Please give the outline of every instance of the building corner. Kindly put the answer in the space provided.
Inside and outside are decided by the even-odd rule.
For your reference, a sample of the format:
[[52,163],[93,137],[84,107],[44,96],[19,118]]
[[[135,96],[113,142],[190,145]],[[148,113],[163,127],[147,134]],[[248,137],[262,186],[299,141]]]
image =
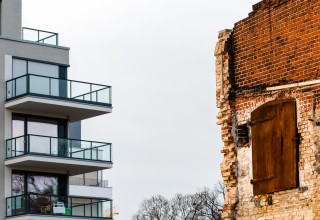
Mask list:
[[224,158],[220,166],[223,180],[226,190],[223,209],[222,220],[235,220],[236,208],[238,201],[238,191],[237,168],[237,153],[234,141],[234,133],[233,129],[235,122],[234,116],[233,77],[234,79],[232,48],[232,38],[233,30],[223,30],[219,32],[218,43],[217,41],[214,53],[216,60],[215,64],[216,68],[216,101],[219,112],[217,116],[218,121],[217,124],[221,126],[221,130],[223,145],[221,152],[224,154]]

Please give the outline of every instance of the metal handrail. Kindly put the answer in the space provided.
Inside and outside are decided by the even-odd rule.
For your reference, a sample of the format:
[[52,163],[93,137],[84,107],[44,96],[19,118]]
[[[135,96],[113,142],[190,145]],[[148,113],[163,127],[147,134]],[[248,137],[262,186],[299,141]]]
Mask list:
[[[52,44],[58,46],[58,33],[42,30],[38,29],[23,27],[22,30],[22,39],[25,40],[29,40],[35,42],[41,43],[45,43],[44,41],[51,38],[55,38],[55,44]],[[25,30],[28,30],[33,31],[37,33],[37,39],[33,40],[27,39],[25,39]],[[52,34],[52,35],[42,38],[40,38],[40,35],[41,33]],[[51,43],[47,43],[45,44],[49,44]]]
[[[65,209],[65,210],[70,209],[70,216],[87,217],[93,217],[103,219],[112,219],[112,212],[110,216],[104,216],[103,212],[105,207],[98,205],[103,203],[108,202],[111,209],[113,200],[104,198],[94,198],[96,199],[79,197],[70,196],[48,195],[41,194],[35,193],[28,193],[30,194],[25,194],[8,197],[6,199],[6,217],[28,214],[49,215],[55,215],[54,208],[55,204],[61,203]],[[101,210],[95,214],[91,212],[86,211],[86,207],[87,209],[90,205],[90,210],[100,208]],[[79,207],[83,207],[83,214],[79,213]],[[46,209],[42,208],[49,207]],[[76,201],[74,204],[74,199]],[[81,202],[79,205],[79,200]]]
[[[90,142],[105,144],[111,144],[113,143],[105,142],[94,141],[86,140],[79,139],[67,138],[59,138],[57,139],[62,139],[75,141]],[[54,138],[55,138],[55,137],[43,135],[29,134],[28,135],[43,137]],[[20,135],[22,136],[18,136],[13,138],[6,139],[7,141],[10,140],[20,138],[25,136],[27,135]]]
[[[83,102],[97,103],[111,105],[111,91],[112,87],[107,85],[98,84],[85,82],[81,81],[63,79],[52,77],[33,74],[27,74],[12,79],[7,81],[6,82],[6,99],[9,100],[27,94],[32,94],[44,96],[57,97],[64,99],[70,99],[74,101]],[[30,77],[37,77],[42,78],[49,79],[48,83],[48,87],[42,92],[33,93],[32,89],[35,89],[30,87],[33,78],[30,79]],[[76,85],[85,85],[88,87],[81,95],[77,94],[74,96],[71,95],[75,92],[73,87]],[[105,89],[107,93],[107,100],[99,99],[97,93]],[[22,91],[17,95],[17,83],[26,84]],[[51,89],[56,88],[56,86],[52,86],[52,84],[57,81],[58,81],[57,91]],[[22,78],[25,78],[24,81],[20,82]],[[101,87],[95,89],[92,87]],[[79,99],[79,97],[83,97],[83,99]],[[89,98],[85,99],[86,95]],[[53,85],[57,85],[56,83]],[[93,95],[96,94],[96,96]]]
[[[6,157],[7,159],[23,155],[30,154],[38,154],[51,156],[56,157],[71,158],[87,160],[101,161],[112,162],[112,144],[105,142],[99,142],[83,140],[62,138],[54,137],[39,135],[27,134],[29,135],[18,136],[20,137],[11,138],[6,140]],[[48,138],[48,146],[41,148],[41,151],[32,151],[33,144],[32,137]],[[106,158],[99,158],[99,155],[103,157],[104,153],[104,147],[107,147],[106,151],[109,151]],[[21,141],[23,146],[18,147],[20,149],[17,149],[17,144],[20,141],[17,139],[23,139]],[[84,146],[80,143],[88,143],[85,148],[81,148]],[[73,149],[78,149],[80,150],[73,151]],[[87,155],[84,153],[89,152]],[[51,141],[55,139],[57,141]]]
[[48,33],[49,33],[53,34],[58,35],[58,33],[49,31],[47,31],[39,29],[24,27],[22,27],[22,29],[26,29],[30,30],[43,32]]
[[72,80],[67,79],[63,79],[55,77],[45,76],[41,75],[33,74],[28,73],[28,74],[17,77],[11,79],[6,81],[7,82],[15,80],[21,78],[31,76],[35,76],[39,77],[48,78],[64,81],[67,81],[79,83],[89,84],[95,86],[104,86],[106,88],[112,88],[112,86],[105,85],[101,84],[94,83],[90,83],[82,81]]
[[72,97],[75,98],[80,98],[78,97],[89,95],[93,93],[96,93],[105,89],[111,88],[109,87],[111,86],[104,88],[92,91],[93,92],[90,92],[76,96]]
[[108,188],[108,180],[104,180],[92,179],[86,178],[72,177],[73,176],[69,177],[69,183],[70,185],[85,186],[95,186],[104,188]]

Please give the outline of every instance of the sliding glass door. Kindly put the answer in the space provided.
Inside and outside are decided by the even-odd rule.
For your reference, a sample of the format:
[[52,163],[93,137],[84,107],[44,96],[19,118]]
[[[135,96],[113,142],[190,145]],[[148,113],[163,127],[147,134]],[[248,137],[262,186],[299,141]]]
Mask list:
[[[23,171],[13,171],[12,176],[12,196],[15,196],[14,203],[10,205],[14,208],[14,213],[25,213],[23,212],[42,214],[46,207],[51,207],[53,203],[62,202],[66,204],[67,188],[67,175],[53,174],[40,173]],[[48,210],[49,212],[52,210]]]
[[27,150],[27,153],[40,154],[45,154],[55,156],[64,156],[68,152],[67,145],[65,138],[67,137],[67,120],[49,118],[27,115],[13,114],[12,123],[12,138],[21,137],[16,139],[15,147],[16,151],[22,154]]

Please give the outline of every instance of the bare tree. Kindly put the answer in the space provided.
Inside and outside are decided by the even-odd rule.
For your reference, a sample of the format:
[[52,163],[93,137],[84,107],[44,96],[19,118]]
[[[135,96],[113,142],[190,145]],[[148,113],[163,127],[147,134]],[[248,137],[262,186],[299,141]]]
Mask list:
[[183,195],[184,194],[177,194],[169,201],[160,195],[152,197],[143,201],[138,212],[131,218],[134,220],[221,220],[221,212],[225,190],[224,185],[220,182],[215,185],[214,190],[209,190],[208,188],[204,188],[196,193]]
[[174,220],[174,218],[172,215],[172,210],[169,201],[161,195],[157,195],[143,201],[140,206],[140,210],[134,215],[132,219],[135,220]]
[[175,216],[175,220],[198,220],[201,214],[202,206],[202,202],[200,199],[199,195],[195,194],[190,194],[184,195],[180,194],[176,194],[172,200],[171,199],[171,204],[172,210]]
[[200,199],[200,202],[199,202],[202,206],[201,212],[200,216],[203,217],[200,219],[207,220],[220,220],[221,218],[221,212],[222,206],[225,190],[223,185],[219,183],[219,184],[215,186],[214,190],[211,190],[211,191],[207,188],[205,188],[201,191],[197,193]]

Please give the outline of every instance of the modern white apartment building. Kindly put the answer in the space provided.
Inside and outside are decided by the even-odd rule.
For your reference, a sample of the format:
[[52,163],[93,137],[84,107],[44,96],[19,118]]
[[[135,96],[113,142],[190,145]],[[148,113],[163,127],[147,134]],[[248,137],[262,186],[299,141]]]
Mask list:
[[61,219],[94,219],[101,218],[112,219],[112,190],[108,186],[102,174],[104,170],[112,168],[111,144],[86,140],[81,140],[81,120],[112,112],[111,95],[111,87],[109,86],[68,79],[69,55],[69,48],[59,45],[57,33],[27,28],[22,28],[22,0],[0,0],[0,136],[0,204],[0,219],[26,220]]

